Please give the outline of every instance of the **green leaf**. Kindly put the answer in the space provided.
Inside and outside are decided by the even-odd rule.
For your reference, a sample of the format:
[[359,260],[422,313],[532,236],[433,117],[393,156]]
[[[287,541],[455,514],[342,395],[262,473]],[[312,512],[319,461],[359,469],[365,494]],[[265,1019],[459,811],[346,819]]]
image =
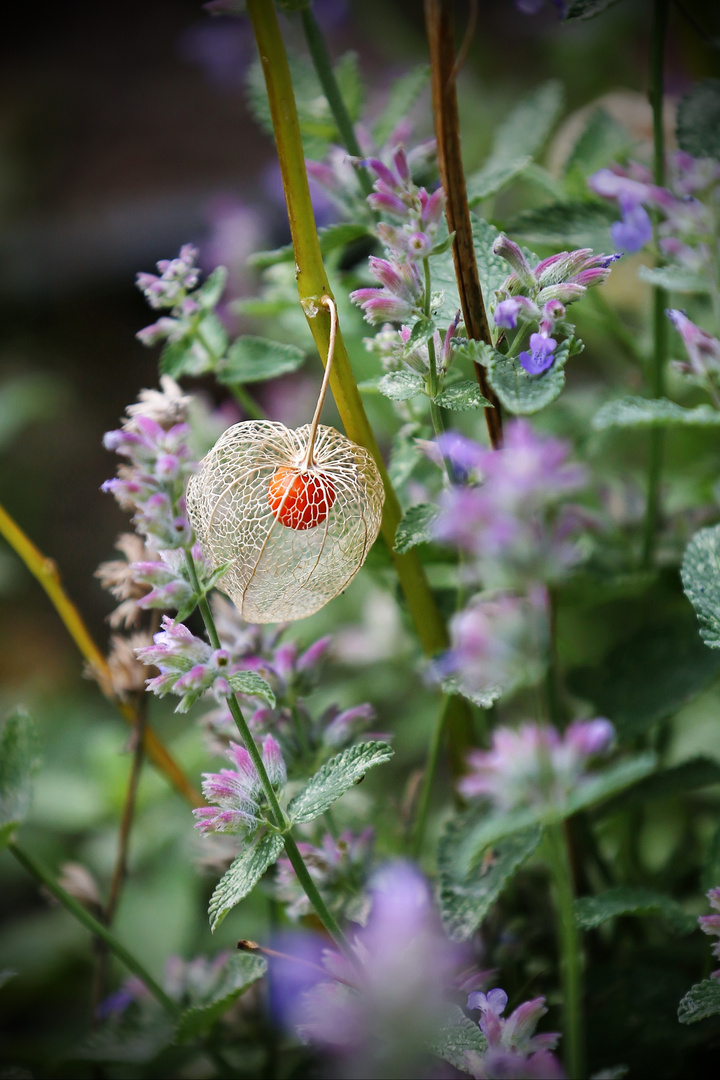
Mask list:
[[382,763],[389,761],[394,752],[388,744],[376,741],[370,741],[352,746],[332,758],[315,774],[301,791],[292,799],[287,808],[288,815],[293,822],[302,823],[312,821],[323,813],[348,790],[362,780],[368,770]]
[[226,268],[222,266],[218,266],[208,277],[201,287],[192,293],[192,298],[204,309],[214,309],[222,296],[227,280],[228,272]]
[[222,383],[229,385],[236,383],[242,384],[266,381],[295,371],[302,366],[305,359],[305,352],[296,346],[249,335],[245,335],[236,339],[231,346],[226,359],[218,368],[217,377]]
[[[318,236],[321,252],[327,254],[363,238],[373,239],[366,225],[359,223],[342,222],[323,227],[318,230]],[[284,262],[292,262],[294,258],[294,249],[292,243],[273,250],[256,252],[248,258],[248,265],[262,269]]]
[[463,411],[472,410],[482,407],[493,407],[491,402],[482,395],[477,384],[469,380],[463,380],[444,389],[435,399],[436,404],[445,409],[456,411]]
[[4,847],[12,838],[15,829],[26,817],[32,799],[33,777],[40,764],[38,744],[35,726],[29,714],[19,707],[7,717],[0,729],[0,848]]
[[351,120],[355,123],[360,119],[364,98],[364,87],[359,65],[358,54],[354,51],[349,51],[343,55],[335,66],[334,71],[339,91]]
[[425,386],[424,380],[420,375],[404,370],[387,373],[378,382],[378,389],[383,395],[393,400],[408,400],[424,392]]
[[406,355],[411,352],[419,345],[423,344],[428,341],[435,331],[436,327],[434,320],[428,317],[423,316],[414,323],[407,341],[404,345],[404,351]]
[[463,878],[458,878],[454,871],[458,831],[458,818],[448,825],[439,847],[440,895],[440,907],[442,919],[449,936],[455,941],[465,941],[470,939],[515,873],[538,847],[542,836],[542,829],[537,827],[521,831],[500,841],[496,847],[487,849],[481,862]]
[[206,351],[199,348],[194,338],[189,335],[178,341],[166,343],[162,349],[159,360],[159,373],[169,375],[173,378],[178,378],[183,375],[200,375],[208,371],[212,366]]
[[680,149],[696,157],[720,159],[720,79],[708,78],[697,84],[679,102],[677,114],[677,136]]
[[560,80],[552,79],[540,85],[518,103],[496,130],[490,156],[485,168],[502,166],[527,158],[533,159],[542,148],[563,107],[564,101],[564,90]]
[[703,864],[702,877],[702,888],[704,892],[716,887],[720,879],[720,826],[718,826],[708,845]]
[[707,646],[711,648],[720,648],[720,524],[698,531],[688,545],[684,555],[681,570],[682,581],[685,593],[695,609],[700,625],[700,635]]
[[664,894],[651,889],[620,886],[592,896],[584,897],[575,901],[575,914],[578,925],[584,929],[593,929],[613,918],[623,915],[657,915],[662,917],[679,933],[683,934],[693,932],[697,927],[697,921],[695,917],[686,913],[678,902]]
[[200,319],[195,332],[197,336],[197,352],[204,352],[208,360],[207,365],[204,370],[215,366],[224,355],[227,349],[229,341],[226,329],[221,321],[213,311],[207,311]]
[[172,1022],[165,1012],[159,1009],[151,1008],[140,1011],[132,1006],[116,1021],[107,1023],[89,1035],[72,1055],[73,1060],[141,1065],[152,1061],[167,1047],[172,1044],[174,1035]]
[[228,679],[228,683],[234,692],[261,698],[267,702],[270,708],[274,708],[276,701],[275,695],[266,680],[253,671],[249,670],[244,670],[231,675]]
[[495,194],[508,184],[514,178],[523,172],[532,161],[532,155],[525,154],[508,161],[489,159],[483,167],[468,177],[467,186],[468,203],[472,207],[483,199]]
[[266,973],[268,963],[263,957],[249,953],[238,952],[230,955],[222,971],[220,983],[215,986],[207,1000],[197,1003],[183,1011],[179,1019],[175,1034],[176,1041],[182,1042],[203,1036],[246,990]]
[[637,428],[641,429],[679,426],[712,427],[720,425],[720,412],[708,405],[703,405],[690,409],[681,406],[664,398],[653,399],[634,396],[629,396],[605,403],[592,418],[592,425],[595,430],[604,430],[610,428]]
[[679,765],[648,776],[632,788],[611,800],[606,806],[606,810],[611,813],[623,811],[630,806],[641,805],[650,801],[684,795],[691,790],[720,784],[720,763],[709,758],[697,757]]
[[489,685],[479,689],[466,687],[455,678],[449,677],[442,680],[441,686],[444,694],[449,695],[458,695],[466,698],[482,709],[488,709],[501,697],[505,690],[503,686],[496,684]]
[[592,702],[597,714],[611,719],[621,740],[633,740],[658,722],[676,713],[706,689],[720,674],[720,655],[706,648],[697,634],[692,618],[680,618],[671,623],[641,631],[612,650],[600,666],[574,669],[568,677],[568,686],[574,695]]
[[411,69],[405,74],[394,81],[384,110],[374,126],[373,133],[375,141],[380,147],[387,141],[399,123],[406,118],[429,81],[430,69],[428,65],[421,65]]
[[450,1005],[447,1010],[447,1019],[430,1043],[430,1050],[439,1057],[448,1062],[456,1069],[467,1074],[468,1068],[466,1054],[470,1051],[482,1056],[487,1050],[487,1041],[478,1024],[466,1017],[459,1005]]
[[598,108],[592,111],[583,130],[575,142],[567,161],[565,172],[567,177],[576,174],[583,178],[603,167],[611,160],[615,159],[629,149],[633,141],[628,131],[602,108]]
[[522,366],[518,358],[510,358],[486,345],[482,352],[482,361],[488,373],[488,381],[497,394],[502,404],[515,415],[529,415],[537,412],[551,403],[560,395],[565,385],[565,364],[572,353],[576,352],[577,341],[572,339],[564,342],[557,348],[552,366],[543,374],[531,375]]
[[275,832],[265,832],[257,835],[244,845],[243,849],[217,885],[210,900],[208,911],[210,917],[211,931],[215,931],[230,910],[249,894],[268,868],[275,863],[283,847],[283,837]]
[[638,277],[645,282],[672,292],[687,293],[711,293],[713,288],[709,276],[700,274],[681,267],[670,266],[662,267],[650,267],[642,265],[638,270]]
[[699,983],[694,985],[682,999],[678,1008],[678,1019],[680,1023],[690,1024],[720,1013],[720,980],[713,978],[708,978]]
[[562,250],[570,248],[587,246],[598,248],[611,244],[609,226],[617,217],[617,210],[610,206],[589,200],[585,201],[551,203],[541,207],[522,211],[508,221],[506,227],[506,233],[514,238],[521,236],[529,243],[542,244]]
[[455,237],[455,232],[453,232],[448,234],[445,238],[437,242],[433,247],[429,253],[430,257],[443,254],[451,250]]
[[569,0],[564,17],[564,21],[582,20],[591,18],[599,14],[608,8],[618,2],[618,0]]
[[439,508],[435,504],[423,503],[408,508],[398,526],[396,533],[394,550],[402,555],[419,544],[432,542],[433,538],[431,528],[439,513]]

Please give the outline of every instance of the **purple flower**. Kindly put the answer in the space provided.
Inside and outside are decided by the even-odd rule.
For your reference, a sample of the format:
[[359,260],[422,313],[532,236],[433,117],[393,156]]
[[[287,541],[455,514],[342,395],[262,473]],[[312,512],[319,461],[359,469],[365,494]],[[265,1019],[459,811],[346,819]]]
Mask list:
[[[711,907],[718,913],[699,917],[698,922],[700,927],[706,934],[720,938],[720,888],[713,888],[706,894]],[[713,946],[712,953],[715,958],[720,960],[720,940]],[[720,979],[720,969],[711,973],[711,978]]]
[[422,279],[416,266],[412,263],[399,263],[374,257],[369,260],[370,271],[377,280],[381,282],[382,288],[365,288],[357,290],[350,294],[350,300],[362,307],[366,320],[371,323],[381,323],[386,321],[399,322],[410,319],[421,312],[424,290]]
[[[216,807],[204,807],[193,810],[197,827],[202,834],[215,833],[253,833],[260,824],[260,810],[265,798],[260,777],[248,751],[236,743],[231,743],[226,755],[235,769],[224,769],[217,773],[203,773],[202,791],[208,802],[213,803]],[[277,742],[269,734],[262,744],[262,759],[274,790],[281,791],[287,781],[285,765]]]
[[487,798],[498,810],[505,811],[522,806],[550,806],[560,804],[587,781],[586,768],[589,758],[609,752],[614,740],[614,730],[609,721],[601,718],[590,721],[575,721],[562,735],[553,727],[525,723],[518,729],[503,727],[495,729],[491,751],[473,751],[468,755],[469,774],[460,781],[459,788],[465,796]]
[[529,374],[534,375],[542,374],[551,366],[554,360],[554,351],[558,345],[556,340],[541,333],[533,333],[530,338],[530,351],[522,351],[519,355],[519,359],[522,366]]
[[157,268],[160,272],[160,276],[146,273],[138,273],[136,280],[137,287],[142,291],[151,307],[157,309],[174,307],[185,297],[186,293],[197,285],[199,280],[199,270],[194,264],[198,256],[198,250],[192,244],[184,244],[178,257],[172,260],[162,260],[157,263]]
[[696,376],[705,378],[710,374],[716,376],[720,375],[720,341],[692,322],[683,311],[675,309],[668,309],[666,313],[682,339],[689,361],[689,365],[684,365],[680,368]]
[[637,252],[652,240],[653,230],[651,219],[643,206],[631,202],[620,197],[619,203],[622,214],[622,220],[611,225],[610,231],[613,241],[618,248],[629,253]]
[[507,1018],[502,1016],[507,1004],[507,994],[497,987],[487,993],[475,992],[468,996],[467,1009],[481,1011],[479,1025],[487,1040],[486,1053],[467,1052],[467,1069],[476,1080],[522,1080],[532,1078],[539,1080],[561,1080],[565,1075],[560,1064],[551,1052],[557,1045],[560,1033],[533,1034],[537,1023],[547,1012],[544,996],[523,1003]]

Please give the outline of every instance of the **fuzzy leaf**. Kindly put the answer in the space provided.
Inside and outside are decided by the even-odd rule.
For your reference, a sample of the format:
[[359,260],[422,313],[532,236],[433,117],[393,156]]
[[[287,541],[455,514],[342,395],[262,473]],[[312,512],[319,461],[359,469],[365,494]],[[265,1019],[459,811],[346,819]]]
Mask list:
[[305,357],[304,351],[296,346],[249,335],[245,335],[236,339],[231,346],[226,359],[219,367],[217,373],[218,380],[225,384],[261,382],[272,379],[297,370],[303,364]]
[[199,376],[211,370],[212,362],[205,350],[198,347],[194,338],[189,335],[178,341],[166,343],[162,348],[159,360],[159,373],[169,375],[173,378],[178,378],[183,375]]
[[515,415],[529,415],[539,411],[554,401],[561,393],[565,385],[564,367],[570,355],[577,350],[578,341],[564,341],[557,349],[552,367],[540,375],[531,375],[522,366],[518,358],[510,358],[488,346],[483,347],[482,361],[488,372],[488,380],[504,406]]
[[611,813],[624,810],[628,807],[643,804],[650,801],[684,795],[691,790],[720,784],[720,763],[712,759],[701,757],[696,757],[673,767],[643,778],[638,784],[612,799],[606,806],[606,810]]
[[201,286],[192,294],[193,298],[202,307],[209,310],[214,309],[222,296],[227,280],[228,272],[226,268],[222,266],[217,266]]
[[292,799],[287,808],[288,815],[293,822],[302,823],[311,821],[322,814],[349,789],[362,780],[369,769],[390,760],[394,752],[388,744],[376,741],[370,741],[350,747],[329,760],[310,780],[302,790]]
[[630,147],[633,141],[628,131],[602,108],[597,108],[590,114],[584,129],[577,139],[568,158],[565,171],[567,177],[577,173],[583,178],[607,164],[608,160],[615,159]]
[[618,0],[569,0],[564,17],[564,21],[582,20],[591,18],[599,14],[608,8],[618,2]]
[[274,708],[276,701],[275,695],[266,680],[251,670],[244,670],[234,674],[227,679],[234,692],[261,698],[267,702],[270,708]]
[[32,797],[33,777],[40,764],[37,736],[34,723],[29,715],[23,709],[17,709],[9,715],[0,729],[0,849],[11,840],[16,827],[23,821],[29,809]]
[[[563,107],[564,99],[564,90],[560,80],[550,79],[536,88],[519,102],[496,129],[490,157],[481,173],[491,166],[496,168],[528,157],[533,159],[542,148]],[[470,178],[471,184],[478,174]]]
[[670,266],[662,267],[654,267],[640,266],[638,270],[638,277],[645,282],[672,292],[687,293],[711,293],[713,288],[709,276],[696,273],[681,267]]
[[472,410],[482,407],[493,407],[491,402],[482,395],[477,384],[469,380],[463,380],[444,389],[435,399],[436,404],[445,409],[456,411],[463,411]]
[[212,931],[214,932],[230,910],[249,894],[268,868],[275,863],[283,847],[283,839],[278,833],[266,832],[258,835],[245,845],[216,887],[210,900],[208,911]]
[[219,982],[208,999],[184,1010],[179,1019],[175,1034],[176,1041],[184,1042],[204,1035],[246,990],[266,973],[268,963],[263,957],[247,953],[234,953],[228,959]]
[[508,184],[514,178],[523,172],[532,161],[532,155],[527,154],[516,157],[508,161],[489,159],[482,168],[469,177],[467,183],[467,192],[469,205],[473,206],[488,197],[495,194]]
[[677,114],[677,137],[680,148],[693,156],[703,158],[720,158],[720,79],[708,78],[695,85],[679,102]]
[[617,217],[617,210],[600,202],[584,201],[554,203],[520,212],[507,223],[506,230],[508,235],[514,238],[521,235],[528,243],[543,244],[559,250],[588,246],[598,249],[611,244],[608,228]]
[[595,895],[581,898],[575,901],[575,915],[578,925],[584,929],[593,929],[620,915],[659,915],[667,921],[676,932],[683,934],[693,932],[697,927],[697,921],[695,917],[686,913],[679,903],[666,895],[651,889],[620,886]]
[[507,837],[494,848],[487,849],[483,860],[463,878],[458,878],[454,871],[458,824],[456,819],[451,821],[440,843],[438,859],[440,875],[440,907],[442,919],[449,936],[455,941],[466,941],[470,939],[515,873],[538,847],[542,836],[542,828],[534,827]]
[[713,978],[708,978],[699,983],[694,985],[682,999],[678,1008],[678,1019],[680,1023],[690,1024],[720,1013],[720,980]]
[[435,504],[423,503],[411,507],[406,511],[397,528],[395,540],[395,551],[402,555],[419,544],[432,542],[433,538],[431,528],[439,513],[439,509]]
[[595,430],[604,430],[610,428],[638,428],[642,429],[675,426],[691,426],[712,427],[720,425],[720,412],[708,405],[701,405],[691,409],[685,408],[664,398],[657,399],[629,396],[604,403],[592,419],[592,425]]
[[682,581],[685,593],[695,609],[700,625],[700,634],[706,645],[712,648],[720,648],[720,524],[698,531],[685,549],[681,570]]
[[406,118],[429,81],[430,69],[428,65],[421,65],[411,69],[405,74],[393,82],[385,108],[374,126],[373,135],[375,141],[380,147],[387,141],[399,123]]
[[444,694],[449,695],[455,694],[466,698],[482,709],[489,709],[502,695],[505,688],[498,684],[487,685],[481,689],[470,689],[451,676],[442,680],[441,686]]
[[431,1051],[457,1069],[466,1074],[468,1070],[465,1056],[469,1051],[482,1055],[487,1049],[487,1042],[478,1024],[469,1019],[458,1005],[450,1005],[447,1011],[447,1018],[441,1029],[436,1033],[430,1044]]
[[436,328],[435,324],[432,318],[421,316],[415,323],[404,347],[405,354],[412,352],[417,346],[426,343],[433,334]]
[[408,400],[424,392],[424,381],[420,375],[403,370],[388,373],[381,378],[377,385],[380,392],[385,396],[393,400]]

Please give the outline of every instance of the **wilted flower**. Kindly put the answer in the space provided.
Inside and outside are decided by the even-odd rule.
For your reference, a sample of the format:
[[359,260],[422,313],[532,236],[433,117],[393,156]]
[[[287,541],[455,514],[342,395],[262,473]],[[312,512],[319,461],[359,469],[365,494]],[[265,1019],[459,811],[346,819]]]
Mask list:
[[469,773],[459,782],[459,788],[466,797],[486,797],[498,810],[508,810],[522,806],[550,806],[561,803],[586,781],[586,766],[591,757],[607,753],[613,744],[615,735],[612,724],[607,719],[599,718],[589,721],[575,721],[561,734],[554,727],[525,723],[515,730],[504,726],[495,730],[491,751],[473,750],[468,756]]
[[[706,894],[711,907],[718,913],[699,917],[698,922],[704,933],[720,938],[720,888],[713,888]],[[720,940],[712,947],[712,953],[715,958],[720,960]],[[720,979],[720,969],[711,973],[711,978]]]
[[[361,924],[365,924],[370,905],[365,886],[374,840],[374,830],[370,827],[357,835],[346,829],[337,839],[326,833],[319,847],[305,842],[299,842],[298,846],[310,874],[334,913]],[[311,912],[312,907],[296,876],[289,859],[282,857],[277,861],[276,894],[279,901],[284,904],[288,918],[295,920]]]
[[523,1003],[507,1018],[502,1016],[507,1004],[508,996],[502,989],[496,988],[487,993],[477,992],[469,994],[467,1006],[469,1010],[481,1010],[479,1025],[487,1040],[487,1051],[481,1055],[474,1051],[466,1052],[466,1069],[475,1080],[559,1080],[565,1075],[559,1062],[551,1052],[556,1047],[560,1037],[559,1033],[533,1034],[539,1019],[547,1013],[544,996]]
[[131,564],[142,561],[149,562],[154,553],[146,548],[141,537],[131,533],[126,533],[119,536],[114,545],[126,558],[100,563],[94,575],[99,579],[103,588],[108,590],[121,603],[108,617],[109,624],[115,628],[122,626],[126,628],[137,626],[140,620],[142,610],[139,606],[139,600],[149,591],[147,586],[136,581]]
[[[226,754],[235,769],[223,769],[218,773],[203,773],[202,792],[208,802],[213,803],[216,807],[204,807],[193,810],[197,828],[203,833],[253,833],[261,823],[261,809],[265,801],[265,795],[260,777],[248,751],[236,743],[231,743]],[[286,769],[280,749],[276,741],[269,734],[262,742],[262,760],[273,788],[277,792],[282,791],[287,779]]]

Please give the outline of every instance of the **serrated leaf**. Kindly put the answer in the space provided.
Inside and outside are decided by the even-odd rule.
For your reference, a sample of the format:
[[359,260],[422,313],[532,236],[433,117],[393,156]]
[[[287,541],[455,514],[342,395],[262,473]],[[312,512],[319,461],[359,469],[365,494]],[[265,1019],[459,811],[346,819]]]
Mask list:
[[72,1055],[73,1060],[141,1065],[152,1061],[167,1047],[172,1044],[174,1035],[173,1023],[165,1013],[158,1008],[140,1011],[132,1008],[115,1022],[109,1022],[90,1034]]
[[633,141],[628,131],[613,117],[602,108],[598,108],[592,111],[583,130],[575,142],[566,164],[565,170],[566,176],[576,173],[584,178],[619,156],[631,146]]
[[322,814],[348,790],[363,779],[368,770],[390,760],[394,752],[388,744],[376,741],[370,741],[350,747],[329,760],[310,780],[306,786],[292,799],[287,808],[288,815],[293,822],[300,823],[309,822]]
[[32,798],[33,777],[40,764],[39,750],[35,726],[28,712],[18,708],[6,718],[0,730],[0,848],[4,847],[11,839],[17,825],[23,821],[29,809]]
[[250,335],[245,335],[236,339],[231,346],[226,359],[219,367],[217,373],[218,380],[227,385],[259,382],[269,380],[295,371],[302,366],[305,359],[305,352],[296,346]]
[[532,155],[526,154],[507,161],[489,159],[482,168],[469,176],[467,182],[467,193],[469,205],[472,207],[483,199],[495,194],[508,184],[514,178],[523,172],[532,161]]
[[436,327],[434,320],[431,318],[423,316],[416,321],[407,340],[404,344],[404,352],[407,354],[414,350],[417,346],[423,344],[428,341],[435,331]]
[[467,1052],[473,1052],[482,1056],[487,1051],[487,1041],[478,1024],[469,1019],[458,1005],[450,1005],[447,1010],[447,1018],[430,1043],[430,1048],[433,1053],[464,1073],[468,1073]]
[[712,759],[701,757],[697,757],[681,764],[646,777],[629,790],[613,798],[606,806],[607,811],[611,813],[622,811],[631,806],[641,805],[650,801],[684,795],[691,790],[720,784],[720,763]]
[[564,21],[582,20],[591,18],[599,14],[608,8],[618,2],[618,0],[569,0],[564,15]]
[[693,272],[685,268],[673,266],[657,267],[650,267],[642,265],[638,270],[638,277],[645,282],[672,292],[687,293],[711,293],[713,288],[709,276]]
[[424,379],[420,375],[404,370],[387,373],[381,378],[377,385],[378,390],[385,396],[393,400],[408,400],[424,392],[425,386]]
[[720,1013],[720,980],[713,978],[708,978],[699,983],[694,985],[682,999],[678,1008],[678,1019],[680,1023],[690,1024]]
[[213,366],[223,357],[227,349],[229,342],[228,334],[222,322],[213,311],[207,311],[201,318],[196,329],[200,350],[204,350],[209,356],[209,364]]
[[378,146],[382,146],[389,138],[399,123],[406,118],[429,81],[430,69],[428,65],[421,65],[412,69],[402,76],[395,80],[389,94],[387,103],[373,130],[374,139]]
[[695,85],[679,102],[677,114],[677,138],[680,149],[696,157],[720,159],[720,79],[708,78]]
[[482,395],[477,384],[469,380],[463,380],[444,389],[435,399],[436,404],[445,409],[456,411],[464,411],[476,409],[482,407],[493,407],[492,403]]
[[679,933],[683,934],[693,932],[697,927],[697,922],[695,917],[686,913],[679,903],[665,894],[650,889],[619,886],[595,895],[581,898],[575,901],[575,915],[578,925],[584,929],[593,929],[616,917],[623,915],[634,915],[638,916],[655,915],[662,917]]
[[593,703],[596,714],[610,717],[621,740],[634,740],[658,722],[674,714],[708,688],[720,675],[720,655],[706,648],[698,637],[694,623],[690,618],[683,618],[666,625],[644,630],[615,647],[598,667],[574,669],[568,677],[568,685],[572,693]]
[[457,678],[448,677],[442,680],[441,687],[444,694],[449,695],[455,694],[464,697],[482,709],[489,709],[502,695],[505,688],[498,684],[489,685],[480,689],[475,688],[471,689],[461,683]]
[[193,299],[202,307],[206,309],[214,309],[221,297],[226,284],[228,273],[227,269],[222,266],[217,266],[202,285],[192,295]]
[[539,411],[554,401],[561,393],[565,385],[565,377],[564,366],[571,353],[571,341],[565,341],[556,349],[554,363],[547,371],[539,375],[531,375],[522,366],[518,358],[507,357],[498,351],[486,346],[482,354],[484,364],[488,373],[488,381],[497,394],[502,404],[515,415],[530,415]]
[[560,80],[550,79],[536,88],[519,102],[497,128],[493,141],[490,157],[485,167],[507,165],[525,158],[533,159],[542,148],[563,107],[564,99],[564,90]]
[[267,969],[267,962],[263,957],[249,953],[235,953],[230,955],[223,969],[220,982],[213,988],[212,995],[205,1001],[197,1003],[183,1011],[178,1021],[175,1033],[176,1042],[182,1042],[203,1036],[248,988],[265,974]]
[[248,670],[243,670],[228,677],[228,683],[234,692],[261,698],[269,704],[270,708],[274,708],[276,701],[275,695],[267,682],[255,672]]
[[439,507],[434,504],[422,503],[409,508],[398,525],[396,533],[394,550],[402,555],[419,544],[432,542],[433,538],[431,528],[439,513]]
[[212,931],[214,932],[230,910],[249,894],[268,868],[275,863],[283,847],[283,837],[275,832],[266,832],[258,835],[248,842],[217,885],[210,900],[208,911]]
[[552,203],[541,207],[522,211],[508,221],[506,227],[506,233],[514,238],[521,236],[529,243],[542,244],[563,250],[586,246],[601,248],[608,245],[613,248],[608,228],[617,217],[617,210],[608,205],[590,201]]
[[519,832],[500,841],[496,848],[487,849],[484,859],[463,878],[458,878],[454,872],[458,827],[457,820],[451,822],[440,842],[438,859],[440,875],[440,907],[442,919],[449,936],[455,941],[466,941],[470,939],[515,873],[536,850],[542,837],[542,829],[537,827]]
[[637,428],[642,429],[675,426],[714,427],[720,425],[720,412],[708,405],[702,405],[689,409],[663,398],[653,399],[634,396],[630,396],[604,403],[592,419],[592,425],[595,430],[604,430],[610,428]]
[[695,609],[700,625],[700,634],[705,644],[711,648],[720,648],[720,524],[698,531],[688,545],[683,558],[681,570],[682,581],[685,593]]
[[183,375],[200,375],[211,369],[211,362],[206,351],[199,348],[194,338],[189,335],[178,341],[166,343],[162,349],[159,360],[159,370],[161,374],[169,375],[173,378],[178,378]]

